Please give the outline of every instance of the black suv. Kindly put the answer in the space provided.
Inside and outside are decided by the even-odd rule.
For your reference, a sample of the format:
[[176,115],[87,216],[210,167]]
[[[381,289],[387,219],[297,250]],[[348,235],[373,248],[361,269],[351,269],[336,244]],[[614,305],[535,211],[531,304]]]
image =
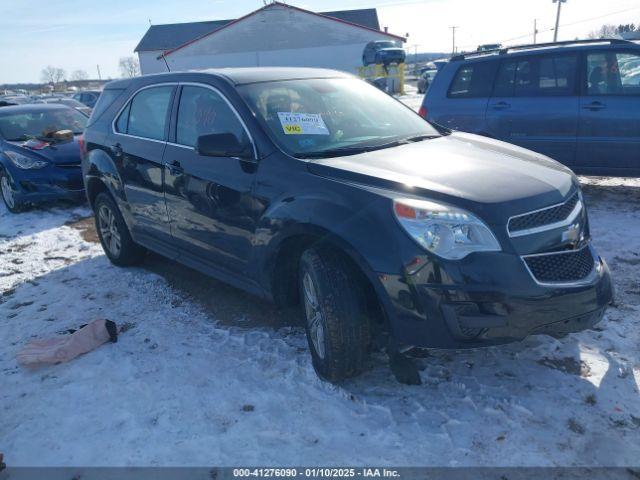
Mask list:
[[140,262],[147,248],[289,308],[301,305],[314,366],[321,377],[334,382],[361,372],[370,348],[386,344],[391,357],[412,347],[469,347],[513,341],[534,333],[562,334],[588,328],[600,320],[613,295],[607,263],[591,247],[587,214],[577,178],[565,167],[541,155],[502,142],[470,134],[449,132],[431,125],[401,103],[364,82],[341,72],[312,69],[255,68],[162,74],[112,82],[105,88],[83,137],[83,170],[87,194],[95,213],[97,229],[106,254],[116,266]]

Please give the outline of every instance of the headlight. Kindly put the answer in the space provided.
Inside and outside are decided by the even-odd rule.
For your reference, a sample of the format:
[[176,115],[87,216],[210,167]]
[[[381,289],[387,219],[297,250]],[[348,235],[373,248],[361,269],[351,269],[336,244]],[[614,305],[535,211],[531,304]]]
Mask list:
[[394,204],[394,213],[400,224],[415,241],[428,251],[446,259],[455,260],[461,259],[473,252],[488,251],[501,251],[500,245],[491,231],[482,221],[467,211],[454,207],[430,201],[410,199],[395,199]]
[[17,152],[11,151],[4,151],[5,154],[11,161],[15,166],[21,169],[39,169],[44,167],[48,165],[48,163],[44,161],[35,159]]

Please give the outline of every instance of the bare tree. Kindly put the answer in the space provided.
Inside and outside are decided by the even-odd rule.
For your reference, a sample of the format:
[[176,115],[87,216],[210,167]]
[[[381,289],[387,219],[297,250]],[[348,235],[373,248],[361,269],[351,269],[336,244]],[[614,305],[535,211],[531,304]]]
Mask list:
[[588,36],[589,38],[594,39],[611,38],[615,36],[618,32],[618,28],[614,25],[604,25],[599,29],[591,32]]
[[65,70],[60,68],[54,67],[49,65],[41,71],[41,78],[44,83],[54,84],[54,85],[59,83],[65,79],[66,75]]
[[123,77],[129,77],[127,78],[138,76],[140,75],[140,68],[139,61],[133,56],[120,58],[119,64],[119,68]]
[[72,72],[71,76],[71,80],[78,81],[86,80],[88,79],[88,75],[86,71],[80,69]]

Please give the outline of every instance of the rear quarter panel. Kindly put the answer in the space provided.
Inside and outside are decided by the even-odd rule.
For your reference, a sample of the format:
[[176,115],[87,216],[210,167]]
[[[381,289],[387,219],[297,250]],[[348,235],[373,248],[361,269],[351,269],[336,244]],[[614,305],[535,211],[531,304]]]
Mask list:
[[476,134],[487,135],[485,116],[489,97],[473,98],[448,98],[448,92],[451,84],[459,68],[463,67],[468,62],[448,62],[435,77],[423,101],[423,105],[427,110],[427,119],[447,128]]

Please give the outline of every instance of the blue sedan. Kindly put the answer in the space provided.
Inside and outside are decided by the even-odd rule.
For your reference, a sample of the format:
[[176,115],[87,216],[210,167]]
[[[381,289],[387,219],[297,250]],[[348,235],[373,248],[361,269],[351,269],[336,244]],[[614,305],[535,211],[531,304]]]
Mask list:
[[85,199],[80,162],[80,149],[79,138],[87,124],[88,118],[81,113],[64,105],[48,104],[6,106],[0,109],[0,190],[5,204],[9,211],[16,213],[28,206],[61,199],[72,200],[81,200]]

